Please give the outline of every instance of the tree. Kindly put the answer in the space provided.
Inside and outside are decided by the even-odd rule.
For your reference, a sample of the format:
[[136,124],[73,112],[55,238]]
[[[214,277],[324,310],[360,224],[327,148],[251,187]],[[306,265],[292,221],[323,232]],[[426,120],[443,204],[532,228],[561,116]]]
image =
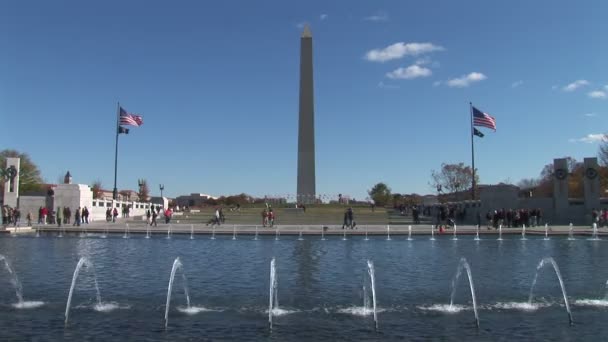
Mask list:
[[[583,197],[583,179],[584,169],[583,164],[579,162],[574,158],[566,156],[569,179],[568,185],[569,189],[569,197]],[[549,197],[553,196],[553,183],[555,175],[554,174],[554,163],[550,163],[545,165],[541,171],[540,176],[537,180],[537,184],[532,192],[533,197]]]
[[528,189],[532,189],[536,187],[540,184],[540,179],[534,178],[525,178],[521,180],[517,183],[517,185],[518,187],[523,190]]
[[[33,163],[29,156],[25,153],[21,153],[15,150],[6,149],[1,151],[0,152],[0,170],[4,170],[6,166],[6,158],[20,158],[19,186],[19,190],[21,194],[31,191],[38,191],[42,190],[43,181],[39,170],[36,164]],[[4,182],[0,182],[0,191],[4,192]]]
[[[432,180],[430,184],[433,188],[438,189],[446,193],[453,193],[462,191],[471,188],[473,176],[472,168],[469,166],[465,166],[464,163],[454,164],[449,164],[443,163],[439,172],[432,170],[431,175]],[[475,184],[479,184],[479,177],[477,172],[475,176],[476,179]]]
[[394,208],[398,207],[401,203],[403,199],[403,197],[401,194],[397,193],[393,194],[392,195],[392,203]]
[[380,182],[373,186],[371,190],[368,191],[369,196],[371,197],[377,206],[383,206],[389,203],[391,199],[391,189],[384,183]]
[[96,180],[92,185],[91,188],[93,196],[93,199],[100,199],[102,196],[102,184],[100,180]]
[[142,202],[148,201],[149,197],[149,188],[145,179],[139,179],[138,182],[139,188],[138,195],[138,199],[141,203]]

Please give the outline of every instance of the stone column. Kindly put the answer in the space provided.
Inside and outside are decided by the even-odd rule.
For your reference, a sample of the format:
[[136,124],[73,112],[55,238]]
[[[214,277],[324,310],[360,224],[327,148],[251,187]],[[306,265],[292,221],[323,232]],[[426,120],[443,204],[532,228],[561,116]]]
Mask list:
[[568,184],[569,174],[567,160],[563,157],[558,159],[554,159],[554,195],[553,193],[555,215],[558,222],[563,223],[568,220],[569,202]]
[[313,202],[316,195],[315,164],[314,121],[313,69],[312,42],[312,35],[307,25],[301,36],[300,77],[299,108],[298,156],[297,177],[297,193],[299,201],[305,203],[309,203]]
[[600,187],[597,158],[593,157],[594,158],[584,158],[584,200],[585,206],[587,213],[591,213],[592,209],[599,209],[600,205]]
[[7,176],[4,186],[4,204],[14,208],[18,206],[19,190],[19,182],[20,162],[20,158],[7,157],[6,160],[6,170],[13,170],[12,178]]

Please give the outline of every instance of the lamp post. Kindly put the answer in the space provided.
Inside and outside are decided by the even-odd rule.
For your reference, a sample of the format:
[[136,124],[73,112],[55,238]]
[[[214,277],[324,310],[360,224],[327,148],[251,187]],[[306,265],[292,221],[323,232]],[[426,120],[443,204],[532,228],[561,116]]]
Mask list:
[[161,193],[161,199],[163,196],[164,185],[163,184],[159,184],[159,188]]
[[143,186],[145,183],[143,179],[138,179],[138,187],[139,189],[138,200],[141,202],[145,201],[145,199],[140,198],[141,193],[142,195],[142,190]]

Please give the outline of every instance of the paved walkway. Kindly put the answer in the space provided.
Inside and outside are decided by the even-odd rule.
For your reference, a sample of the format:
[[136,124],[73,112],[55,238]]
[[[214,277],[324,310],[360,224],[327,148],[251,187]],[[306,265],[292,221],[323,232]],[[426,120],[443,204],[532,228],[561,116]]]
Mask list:
[[[20,227],[15,231],[25,233],[31,233],[36,231],[45,232],[59,232],[60,229],[65,232],[79,233],[83,232],[90,233],[123,233],[128,232],[145,234],[149,230],[151,234],[167,234],[169,230],[175,234],[244,234],[253,235],[257,233],[261,235],[274,235],[278,233],[284,235],[319,235],[323,234],[330,235],[343,235],[345,231],[339,225],[277,225],[272,228],[252,225],[237,225],[225,224],[213,227],[202,224],[159,223],[157,227],[150,227],[144,222],[130,222],[118,221],[117,223],[95,222],[88,224],[83,224],[79,227],[71,225],[64,225],[60,228],[56,225],[34,225],[31,230],[26,227]],[[351,229],[346,229],[346,235],[385,235],[389,233],[393,235],[408,235],[410,231],[407,225],[390,226],[382,225],[364,225]],[[526,228],[526,235],[569,235],[571,226],[549,226],[545,233],[545,226]],[[431,225],[411,225],[411,235],[431,235]],[[476,226],[465,225],[457,227],[457,235],[473,235],[477,233]],[[572,226],[573,234],[578,235],[593,235],[593,228],[585,226]],[[502,228],[502,235],[522,235],[522,228]],[[483,227],[479,231],[479,235],[500,235],[500,230]],[[608,228],[598,228],[598,235],[608,235]],[[441,235],[452,235],[455,231],[449,228]],[[436,229],[433,234],[440,235]],[[12,232],[16,230],[9,227]]]

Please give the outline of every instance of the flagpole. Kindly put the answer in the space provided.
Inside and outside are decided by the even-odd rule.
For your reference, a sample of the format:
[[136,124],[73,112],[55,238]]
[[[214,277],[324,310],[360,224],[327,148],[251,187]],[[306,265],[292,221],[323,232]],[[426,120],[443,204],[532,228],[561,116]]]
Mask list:
[[117,161],[118,147],[119,127],[119,123],[120,109],[120,105],[118,101],[117,106],[117,116],[115,132],[116,133],[115,148],[115,157],[114,178],[113,199],[114,200],[118,199],[117,198]]
[[470,108],[471,130],[471,145],[472,167],[472,185],[471,192],[472,200],[475,200],[475,168],[474,147],[474,132],[473,117],[472,104],[470,101]]

